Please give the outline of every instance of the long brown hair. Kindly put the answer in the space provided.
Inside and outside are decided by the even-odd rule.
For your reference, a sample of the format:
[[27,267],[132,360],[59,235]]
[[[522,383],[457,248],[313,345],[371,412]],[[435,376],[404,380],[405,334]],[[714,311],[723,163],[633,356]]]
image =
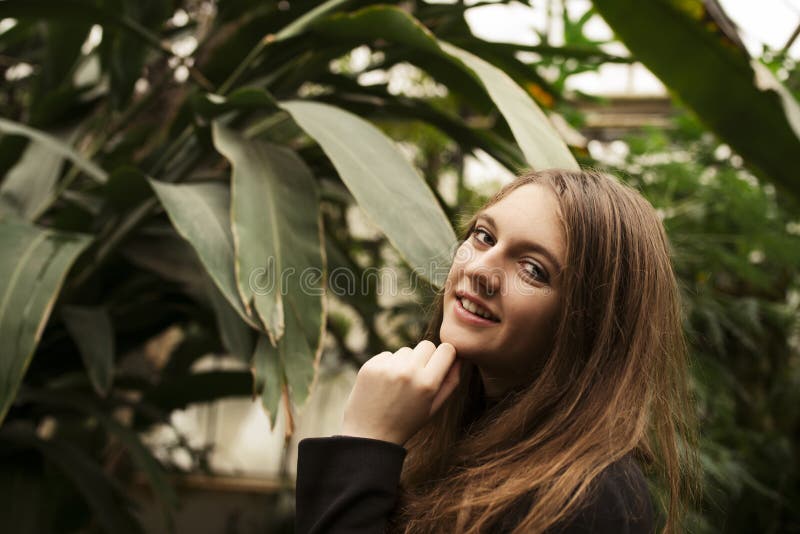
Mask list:
[[[553,169],[524,174],[500,189],[481,209],[491,206],[522,185],[534,183],[549,187],[558,199],[567,252],[560,297],[562,303],[556,337],[536,379],[510,392],[488,409],[483,403],[483,386],[476,366],[463,360],[459,386],[426,425],[405,444],[407,454],[401,477],[400,498],[389,522],[389,531],[409,534],[449,532],[469,533],[490,532],[513,510],[528,511],[513,533],[543,532],[576,513],[593,487],[591,483],[609,465],[630,454],[663,491],[658,501],[664,533],[678,532],[688,504],[700,495],[700,470],[698,461],[696,416],[689,386],[689,364],[684,337],[678,287],[670,259],[669,241],[654,209],[635,189],[604,173],[589,169],[578,171]],[[424,337],[438,344],[443,315],[443,291],[437,293],[430,309],[431,317]],[[460,238],[469,238],[477,213],[465,224]]]

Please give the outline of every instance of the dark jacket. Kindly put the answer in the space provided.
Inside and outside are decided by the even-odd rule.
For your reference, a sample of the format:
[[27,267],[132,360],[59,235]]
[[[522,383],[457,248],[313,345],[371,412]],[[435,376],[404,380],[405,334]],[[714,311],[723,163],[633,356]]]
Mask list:
[[[401,469],[407,449],[394,443],[375,439],[347,436],[305,438],[299,442],[296,489],[296,534],[383,534],[388,517],[396,502]],[[552,534],[606,533],[611,534],[651,534],[654,530],[653,512],[646,481],[637,462],[629,455],[610,466],[601,474],[585,505],[571,518],[552,530]],[[495,532],[509,532],[526,515],[527,507],[518,507],[508,514]]]

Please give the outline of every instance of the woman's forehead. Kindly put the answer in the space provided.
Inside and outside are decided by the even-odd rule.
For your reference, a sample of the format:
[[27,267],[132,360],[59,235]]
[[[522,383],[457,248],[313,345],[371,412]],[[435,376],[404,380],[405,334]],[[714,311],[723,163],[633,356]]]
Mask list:
[[499,234],[498,238],[526,245],[532,244],[545,247],[563,264],[565,249],[563,228],[560,220],[558,200],[549,188],[536,184],[526,184],[513,190],[493,205],[487,207],[478,213],[476,220],[488,222]]

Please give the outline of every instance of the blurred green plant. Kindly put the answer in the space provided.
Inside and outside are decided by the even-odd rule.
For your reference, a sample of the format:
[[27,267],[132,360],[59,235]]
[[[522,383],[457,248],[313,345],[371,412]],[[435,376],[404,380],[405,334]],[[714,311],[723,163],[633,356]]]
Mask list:
[[693,532],[790,532],[800,523],[798,512],[800,471],[798,463],[800,420],[800,222],[797,211],[787,209],[773,185],[759,179],[742,165],[742,158],[704,129],[693,115],[676,103],[677,115],[670,130],[652,128],[624,139],[625,158],[611,167],[614,172],[642,191],[660,213],[671,240],[675,268],[680,281],[685,314],[685,325],[693,360],[693,389],[698,398],[701,423],[701,455],[706,477],[706,494],[701,510],[696,510],[686,530]]

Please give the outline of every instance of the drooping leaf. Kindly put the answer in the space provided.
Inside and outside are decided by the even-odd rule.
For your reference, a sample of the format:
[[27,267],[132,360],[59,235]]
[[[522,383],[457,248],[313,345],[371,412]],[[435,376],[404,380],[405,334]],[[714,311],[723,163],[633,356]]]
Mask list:
[[107,396],[113,381],[115,348],[113,326],[107,311],[103,307],[81,306],[64,306],[61,311],[62,317],[68,331],[79,349],[92,384],[96,391],[102,396]]
[[[325,320],[323,300],[325,267],[322,246],[320,203],[316,182],[304,163],[290,150],[245,137],[215,123],[213,129],[214,145],[232,164],[232,215],[237,265],[237,282],[244,301],[255,309],[266,327],[269,342],[266,348],[261,340],[253,358],[277,358],[285,371],[292,402],[299,406],[303,405],[308,396],[321,355]],[[255,361],[256,368],[273,368],[263,362]]]
[[509,77],[506,73],[475,55],[446,43],[440,43],[444,50],[464,63],[478,76],[489,94],[506,120],[529,165],[535,169],[555,168],[578,169],[578,165],[565,143],[557,133],[547,117],[533,101],[531,97]]
[[3,281],[3,287],[0,291],[0,423],[9,409],[32,357],[61,286],[73,262],[90,242],[89,236],[56,232],[18,221],[2,220],[0,224],[0,249],[4,250],[0,258],[0,277]]
[[[480,148],[509,169],[524,168],[525,164],[524,156],[517,146],[491,130],[471,127],[460,117],[444,112],[422,98],[414,99],[390,94],[385,88],[374,86],[361,86],[355,79],[342,75],[330,74],[320,78],[321,82],[336,88],[338,92],[318,98],[319,100],[332,104],[366,118],[376,116],[389,120],[408,121],[416,119],[435,127],[455,141],[465,152]],[[341,98],[337,93],[345,94],[346,98]]]
[[[315,180],[303,162],[290,150],[244,137],[214,122],[213,137],[215,147],[232,163],[232,226],[236,255],[236,273],[238,290],[247,307],[252,307],[261,319],[274,347],[283,334],[289,306],[293,306],[305,333],[304,337],[313,356],[319,352],[322,326],[322,271],[324,267],[322,254],[318,191]],[[320,275],[316,281],[308,277],[316,273]]]
[[[404,10],[391,6],[371,6],[352,14],[338,14],[315,24],[313,30],[322,34],[342,38],[369,40],[380,39],[407,46],[431,56],[439,56],[476,79],[492,100],[507,122],[529,165],[536,169],[556,167],[578,169],[577,163],[564,142],[530,96],[503,71],[480,58],[456,46],[437,39],[428,29]],[[434,76],[438,74],[437,70],[429,73]]]
[[68,145],[56,138],[44,132],[4,118],[0,118],[0,132],[11,134],[23,135],[39,143],[48,148],[55,153],[67,158],[94,180],[99,183],[105,183],[108,178],[107,173],[101,168],[89,160],[80,155]]
[[793,162],[800,151],[800,114],[797,103],[765,67],[756,65],[727,25],[721,25],[701,0],[638,2],[631,0],[596,0],[594,6],[636,58],[641,61],[712,130],[757,171],[800,199],[800,181]]
[[282,103],[281,107],[289,112],[297,123],[320,145],[365,213],[386,235],[389,240],[417,274],[439,286],[443,284],[449,270],[452,250],[457,240],[453,230],[441,207],[425,181],[399,151],[392,141],[373,125],[353,114],[331,106],[313,102],[291,101]]
[[201,262],[212,279],[228,302],[244,321],[255,329],[260,327],[248,314],[239,297],[234,272],[234,261],[233,238],[230,227],[230,192],[224,184],[216,183],[206,183],[175,185],[156,181],[151,179],[150,183],[168,214],[178,233],[188,241],[196,251]]
[[[259,396],[263,407],[267,413],[270,420],[270,428],[274,430],[281,397],[281,388],[285,382],[278,352],[270,343],[266,336],[259,336],[253,355],[254,394]],[[282,337],[279,343],[285,342]]]

